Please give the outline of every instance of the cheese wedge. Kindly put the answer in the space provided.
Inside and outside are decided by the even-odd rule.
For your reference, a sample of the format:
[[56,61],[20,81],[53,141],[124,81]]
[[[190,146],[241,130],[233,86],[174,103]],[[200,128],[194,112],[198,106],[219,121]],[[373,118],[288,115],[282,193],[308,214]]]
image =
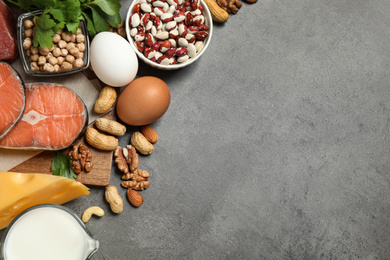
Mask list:
[[8,226],[13,219],[22,211],[30,207],[41,204],[62,204],[79,197],[89,195],[89,189],[84,185],[77,181],[68,178],[46,174],[42,174],[7,172],[0,172],[0,230]]

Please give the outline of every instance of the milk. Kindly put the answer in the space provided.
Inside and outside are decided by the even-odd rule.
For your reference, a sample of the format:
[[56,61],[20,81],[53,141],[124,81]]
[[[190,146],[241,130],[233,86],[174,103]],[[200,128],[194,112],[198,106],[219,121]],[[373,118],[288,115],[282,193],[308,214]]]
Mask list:
[[79,222],[71,214],[66,211],[56,207],[40,207],[27,212],[18,219],[9,230],[3,246],[5,260],[71,260],[86,260],[90,254],[98,248],[98,241],[91,238],[86,232]]

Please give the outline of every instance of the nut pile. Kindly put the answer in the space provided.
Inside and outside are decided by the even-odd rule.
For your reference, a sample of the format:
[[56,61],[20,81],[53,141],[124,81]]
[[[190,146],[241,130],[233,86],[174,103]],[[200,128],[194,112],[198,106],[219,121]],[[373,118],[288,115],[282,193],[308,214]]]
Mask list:
[[64,31],[61,28],[53,37],[53,48],[41,47],[36,47],[32,45],[35,27],[35,19],[30,20],[28,19],[23,22],[23,26],[25,27],[25,37],[22,44],[24,49],[25,50],[30,62],[30,67],[32,71],[52,72],[67,71],[76,68],[84,67],[84,52],[86,48],[85,36],[79,27],[76,34]]
[[121,184],[122,187],[127,188],[127,196],[130,202],[133,206],[138,207],[143,203],[143,199],[139,191],[146,189],[151,185],[148,179],[150,175],[148,171],[144,170],[138,169],[139,163],[139,157],[138,152],[144,155],[151,154],[154,150],[153,142],[154,143],[158,141],[158,136],[154,129],[148,125],[141,127],[141,130],[133,133],[130,140],[131,144],[124,147],[117,147],[114,152],[115,162],[118,168],[123,174],[121,178],[123,180]]
[[148,0],[140,0],[133,8],[129,21],[130,31],[130,35],[133,37],[136,48],[149,59],[154,62],[165,65],[182,63],[196,56],[201,50],[208,35],[209,28],[205,24],[205,18],[203,14],[203,7],[200,3],[200,0],[158,0],[154,1]]

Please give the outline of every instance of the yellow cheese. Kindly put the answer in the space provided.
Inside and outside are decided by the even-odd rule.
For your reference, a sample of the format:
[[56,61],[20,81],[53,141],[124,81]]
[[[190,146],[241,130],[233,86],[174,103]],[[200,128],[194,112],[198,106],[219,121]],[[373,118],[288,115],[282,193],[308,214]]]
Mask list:
[[28,208],[36,205],[49,203],[59,205],[67,202],[79,197],[84,196],[89,194],[89,189],[84,185],[77,181],[68,178],[46,174],[19,173],[11,172],[0,172],[0,230],[8,226],[14,217],[16,217],[19,213]]

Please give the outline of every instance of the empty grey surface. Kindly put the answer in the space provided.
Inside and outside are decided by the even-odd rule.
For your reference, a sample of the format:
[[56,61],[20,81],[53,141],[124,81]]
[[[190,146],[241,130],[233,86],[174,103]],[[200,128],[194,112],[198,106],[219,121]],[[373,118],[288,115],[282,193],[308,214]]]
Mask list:
[[[177,71],[159,71],[140,63],[139,77],[148,75],[160,77],[169,85],[172,97],[168,112],[153,125],[160,138],[152,155],[140,157],[140,168],[150,171],[151,186],[143,192],[144,204],[138,208],[132,207],[125,197],[126,190],[120,187],[120,173],[113,164],[111,183],[117,186],[125,200],[124,212],[118,215],[112,213],[104,199],[104,189],[91,187],[91,195],[64,204],[80,215],[88,206],[99,205],[107,212],[103,218],[93,217],[87,226],[100,241],[101,247],[92,260],[158,259],[390,259],[390,253],[390,152],[389,128],[390,118],[390,55],[390,6],[388,0],[260,0],[251,6],[245,2],[237,14],[231,16],[226,24],[214,26],[213,38],[205,54],[194,65]],[[128,134],[119,140],[122,147],[129,143],[130,133],[139,128],[129,127]],[[122,1],[122,14],[132,2]]]

